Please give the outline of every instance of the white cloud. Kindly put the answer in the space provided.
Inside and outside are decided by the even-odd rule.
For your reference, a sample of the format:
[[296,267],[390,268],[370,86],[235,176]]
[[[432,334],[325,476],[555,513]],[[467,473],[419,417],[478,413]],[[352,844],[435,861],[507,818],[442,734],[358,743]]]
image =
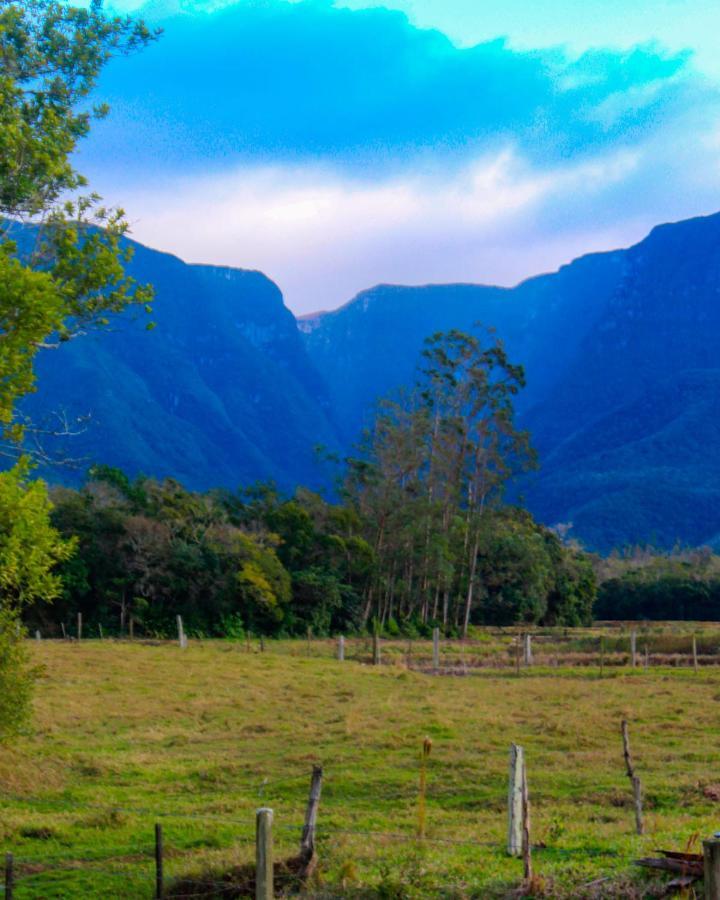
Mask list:
[[412,172],[383,181],[354,180],[325,166],[249,167],[229,173],[182,179],[137,191],[124,189],[122,199],[133,220],[133,236],[144,243],[175,253],[186,260],[260,269],[278,282],[290,307],[297,313],[337,306],[362,289],[379,282],[422,283],[437,281],[477,281],[509,284],[535,272],[559,265],[577,252],[614,245],[625,237],[624,225],[589,227],[576,219],[572,229],[544,227],[544,212],[557,206],[589,204],[633,175],[639,164],[638,152],[623,151],[579,164],[540,171],[533,170],[509,149],[495,156],[481,158],[455,172]]

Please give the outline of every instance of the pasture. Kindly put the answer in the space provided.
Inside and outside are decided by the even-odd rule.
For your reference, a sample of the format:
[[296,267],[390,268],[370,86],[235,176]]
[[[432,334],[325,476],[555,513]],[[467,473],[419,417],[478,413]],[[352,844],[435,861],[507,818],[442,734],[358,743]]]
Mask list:
[[[365,664],[366,643],[349,644],[346,662],[334,660],[332,642],[266,642],[262,653],[257,642],[192,641],[184,651],[174,643],[82,640],[32,642],[34,660],[41,668],[32,731],[0,750],[0,849],[15,854],[15,898],[153,897],[153,828],[160,821],[165,835],[165,881],[202,874],[210,881],[254,858],[254,811],[262,805],[274,808],[276,858],[296,854],[313,764],[323,765],[324,777],[318,825],[319,869],[304,895],[322,897],[650,897],[659,883],[631,864],[657,847],[685,849],[720,828],[719,737],[720,667],[675,665],[629,668],[620,654],[601,672],[589,659],[567,667],[556,652],[529,669],[478,667],[459,677],[409,669],[403,641],[383,648],[383,666]],[[512,741],[525,747],[529,782],[535,879],[532,890],[521,893],[522,861],[506,856],[508,752]],[[629,719],[634,762],[645,794],[645,835],[635,835],[632,798],[623,763],[620,722]],[[420,750],[426,736],[433,742],[428,762],[425,840],[417,840]],[[446,645],[444,660],[467,651]],[[412,652],[429,655],[429,642]]]

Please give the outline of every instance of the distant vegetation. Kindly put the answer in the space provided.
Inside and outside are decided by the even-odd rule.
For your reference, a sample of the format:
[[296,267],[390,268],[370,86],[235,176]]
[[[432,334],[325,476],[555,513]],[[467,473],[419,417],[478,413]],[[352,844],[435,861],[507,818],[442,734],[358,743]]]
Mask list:
[[61,563],[62,596],[51,609],[37,603],[30,612],[32,622],[68,621],[81,611],[86,622],[125,632],[131,621],[147,634],[172,634],[180,613],[190,633],[241,636],[248,630],[268,636],[378,629],[391,634],[425,632],[439,624],[447,634],[466,633],[471,624],[587,624],[591,619],[596,580],[588,557],[562,543],[557,535],[537,524],[525,510],[502,505],[503,487],[511,476],[534,462],[527,434],[514,429],[512,399],[523,384],[522,370],[510,364],[500,344],[452,331],[429,339],[417,388],[404,399],[384,402],[357,458],[350,460],[338,503],[303,489],[288,499],[267,484],[237,492],[192,493],[175,481],[131,480],[114,468],[96,467],[84,489],[56,488],[53,494],[53,526],[77,547],[73,556]]

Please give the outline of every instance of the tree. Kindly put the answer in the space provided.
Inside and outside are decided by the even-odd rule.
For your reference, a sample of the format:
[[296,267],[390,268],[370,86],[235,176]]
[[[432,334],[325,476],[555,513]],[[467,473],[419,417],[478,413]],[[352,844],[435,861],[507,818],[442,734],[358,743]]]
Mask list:
[[381,624],[396,615],[419,618],[423,625],[440,620],[445,628],[458,627],[466,634],[480,589],[478,564],[482,527],[487,511],[501,500],[505,485],[512,476],[535,462],[528,435],[515,427],[513,399],[525,383],[522,369],[510,362],[500,341],[452,331],[434,335],[426,341],[419,380],[414,392],[380,405],[374,428],[366,439],[362,459],[351,461],[345,494],[369,527],[370,541],[378,559],[377,574],[367,593],[364,617],[367,622],[373,608]]
[[59,595],[62,584],[53,570],[57,563],[69,558],[74,548],[74,540],[63,540],[50,523],[50,505],[45,484],[39,481],[27,483],[28,465],[18,464],[11,470],[0,474],[0,739],[16,732],[28,717],[35,671],[29,663],[27,650],[22,641],[24,630],[21,625],[21,612],[23,607],[38,601],[48,602]]
[[[121,242],[127,227],[121,211],[106,211],[95,194],[82,195],[87,183],[71,162],[78,141],[87,135],[92,120],[108,113],[104,107],[91,107],[86,103],[101,69],[113,54],[129,52],[145,45],[153,37],[142,23],[119,17],[106,17],[98,0],[83,9],[52,0],[4,0],[0,5],[0,310],[0,453],[15,458],[21,457],[26,424],[17,413],[17,401],[35,389],[34,363],[38,352],[83,334],[87,328],[107,324],[109,314],[122,310],[130,303],[148,303],[152,293],[125,275],[130,250]],[[0,477],[0,694],[15,699],[0,702],[0,733],[16,727],[27,711],[31,676],[20,641],[19,610],[23,604],[56,598],[61,588],[53,567],[69,557],[73,544],[61,541],[49,524],[49,506],[45,484],[29,482],[27,460],[22,458],[13,470]],[[35,455],[44,456],[37,444]]]
[[106,106],[88,106],[88,98],[104,65],[115,54],[132,53],[154,37],[142,23],[125,17],[106,17],[99,0],[93,0],[86,10],[52,0],[5,0],[0,7],[0,304],[0,421],[8,454],[24,432],[23,424],[16,416],[16,401],[35,389],[34,360],[40,349],[54,347],[108,321],[107,317],[133,303],[149,303],[151,290],[137,285],[124,271],[131,251],[121,240],[128,227],[121,211],[103,209],[96,194],[82,195],[88,182],[73,166],[72,155],[79,141],[88,134],[92,120],[107,115]]

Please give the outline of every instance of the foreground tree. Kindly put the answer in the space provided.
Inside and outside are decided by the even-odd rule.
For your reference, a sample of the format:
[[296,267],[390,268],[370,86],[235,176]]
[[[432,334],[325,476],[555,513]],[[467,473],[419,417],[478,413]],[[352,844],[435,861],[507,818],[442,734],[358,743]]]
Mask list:
[[40,481],[29,482],[27,478],[28,463],[21,463],[8,472],[0,473],[0,739],[16,732],[27,718],[34,675],[22,638],[25,634],[21,624],[21,615],[24,608],[34,603],[51,601],[60,595],[62,585],[54,567],[71,557],[75,540],[63,540],[50,521],[51,510],[45,485]]
[[[16,459],[28,452],[43,460],[45,451],[36,438],[30,451],[22,443],[31,427],[18,413],[17,402],[36,388],[34,365],[37,354],[107,322],[108,315],[124,309],[129,303],[149,303],[151,291],[134,283],[124,272],[130,253],[121,239],[127,228],[121,211],[103,210],[95,194],[82,195],[87,181],[75,169],[71,158],[79,140],[88,134],[92,120],[108,113],[104,107],[91,107],[87,101],[103,66],[114,54],[132,52],[153,38],[143,24],[127,18],[105,16],[98,0],[85,9],[49,0],[1,0],[0,5],[0,307],[0,454]],[[72,545],[59,541],[48,523],[49,509],[45,484],[29,482],[27,461],[23,459],[0,479],[0,694],[17,700],[0,702],[0,733],[18,725],[27,706],[29,670],[25,664],[18,618],[20,608],[28,602],[52,599],[60,589],[52,567],[67,557]]]

